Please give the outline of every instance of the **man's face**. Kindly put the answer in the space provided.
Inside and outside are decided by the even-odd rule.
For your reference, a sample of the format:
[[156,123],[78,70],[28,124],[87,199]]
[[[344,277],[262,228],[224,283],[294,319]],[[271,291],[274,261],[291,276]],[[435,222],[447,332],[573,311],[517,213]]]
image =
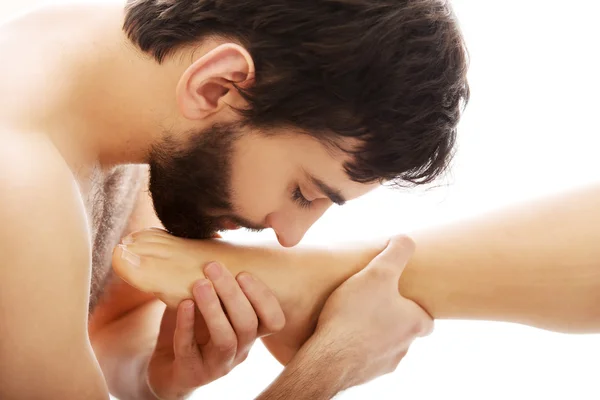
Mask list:
[[187,135],[189,140],[184,144],[166,140],[152,151],[150,165],[150,188],[156,212],[166,229],[178,236],[193,238],[207,238],[213,236],[217,231],[244,227],[258,230],[268,228],[273,228],[281,245],[288,247],[296,245],[316,220],[335,202],[341,204],[366,193],[374,188],[376,184],[365,185],[351,181],[342,167],[348,156],[339,150],[334,149],[307,135],[280,132],[267,135],[251,132],[240,133],[235,131],[234,125],[220,125],[204,132]]

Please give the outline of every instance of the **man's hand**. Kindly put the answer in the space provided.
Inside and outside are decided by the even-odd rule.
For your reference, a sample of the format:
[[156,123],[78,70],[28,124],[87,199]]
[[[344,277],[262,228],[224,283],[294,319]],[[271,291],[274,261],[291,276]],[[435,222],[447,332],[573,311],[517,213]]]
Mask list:
[[208,279],[197,281],[193,289],[194,299],[198,307],[196,311],[193,300],[184,300],[177,309],[165,309],[155,350],[148,365],[148,386],[155,396],[162,400],[181,399],[188,395],[196,388],[207,384],[227,374],[236,366],[245,360],[250,349],[257,337],[273,333],[283,328],[285,317],[276,298],[264,284],[250,275],[245,273],[238,275],[237,281],[229,271],[216,263],[211,263],[204,269]]
[[319,400],[331,398],[341,390],[364,383],[376,377],[394,371],[415,338],[429,334],[434,326],[430,316],[415,303],[399,295],[398,282],[408,260],[414,251],[414,243],[407,237],[392,238],[385,250],[380,254],[364,269],[344,282],[328,299],[320,316],[315,333],[297,354],[274,384],[259,398],[265,400],[290,398]]
[[363,270],[349,279],[336,290],[328,300],[320,316],[314,339],[327,344],[327,351],[338,355],[342,360],[339,368],[345,371],[345,387],[354,386],[395,370],[399,363],[406,354],[410,345],[416,337],[429,335],[433,328],[433,322],[430,316],[414,302],[403,297],[398,292],[398,281],[410,257],[414,251],[414,242],[407,237],[397,237],[392,239],[385,250],[379,255]]

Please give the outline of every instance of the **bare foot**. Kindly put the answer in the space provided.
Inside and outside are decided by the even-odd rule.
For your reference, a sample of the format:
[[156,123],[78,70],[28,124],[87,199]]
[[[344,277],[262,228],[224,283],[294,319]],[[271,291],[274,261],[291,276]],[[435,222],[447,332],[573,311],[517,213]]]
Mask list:
[[236,246],[221,240],[192,240],[177,238],[159,229],[151,229],[137,232],[124,239],[124,243],[116,248],[113,255],[113,268],[120,277],[141,291],[153,293],[170,307],[175,307],[184,299],[192,298],[192,285],[199,279],[204,278],[203,267],[215,260],[231,271],[235,277],[242,272],[248,272],[266,284],[279,300],[286,317],[286,326],[280,333],[264,339],[265,344],[280,362],[286,363],[313,332],[321,309],[326,299],[342,282],[365,266],[385,245],[380,245],[358,250],[301,249],[293,250],[279,248]]

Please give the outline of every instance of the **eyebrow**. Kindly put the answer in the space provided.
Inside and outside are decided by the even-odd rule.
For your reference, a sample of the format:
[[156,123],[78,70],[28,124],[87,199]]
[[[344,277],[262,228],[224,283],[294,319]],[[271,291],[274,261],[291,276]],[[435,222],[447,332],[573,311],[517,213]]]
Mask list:
[[329,186],[325,183],[319,179],[313,176],[309,175],[309,180],[326,196],[334,203],[340,206],[344,205],[346,202],[345,198],[341,195],[341,191],[335,189]]

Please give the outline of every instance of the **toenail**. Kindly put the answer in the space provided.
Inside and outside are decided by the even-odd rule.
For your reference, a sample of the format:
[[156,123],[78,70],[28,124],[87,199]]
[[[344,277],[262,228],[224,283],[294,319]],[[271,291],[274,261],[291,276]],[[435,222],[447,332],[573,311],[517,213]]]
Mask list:
[[118,246],[121,250],[121,257],[124,261],[128,262],[131,266],[138,267],[141,265],[141,260],[139,256],[129,251],[125,245],[118,245]]
[[211,280],[213,280],[213,281],[217,279],[221,276],[222,272],[221,268],[219,264],[215,262],[211,262],[205,269],[204,271],[206,276]]
[[254,281],[254,279],[252,275],[246,272],[243,272],[238,275],[238,281],[240,281],[243,283],[241,284],[249,285],[253,283]]
[[123,238],[122,239],[121,243],[125,245],[132,244],[134,243],[134,239],[132,234],[129,235]]

